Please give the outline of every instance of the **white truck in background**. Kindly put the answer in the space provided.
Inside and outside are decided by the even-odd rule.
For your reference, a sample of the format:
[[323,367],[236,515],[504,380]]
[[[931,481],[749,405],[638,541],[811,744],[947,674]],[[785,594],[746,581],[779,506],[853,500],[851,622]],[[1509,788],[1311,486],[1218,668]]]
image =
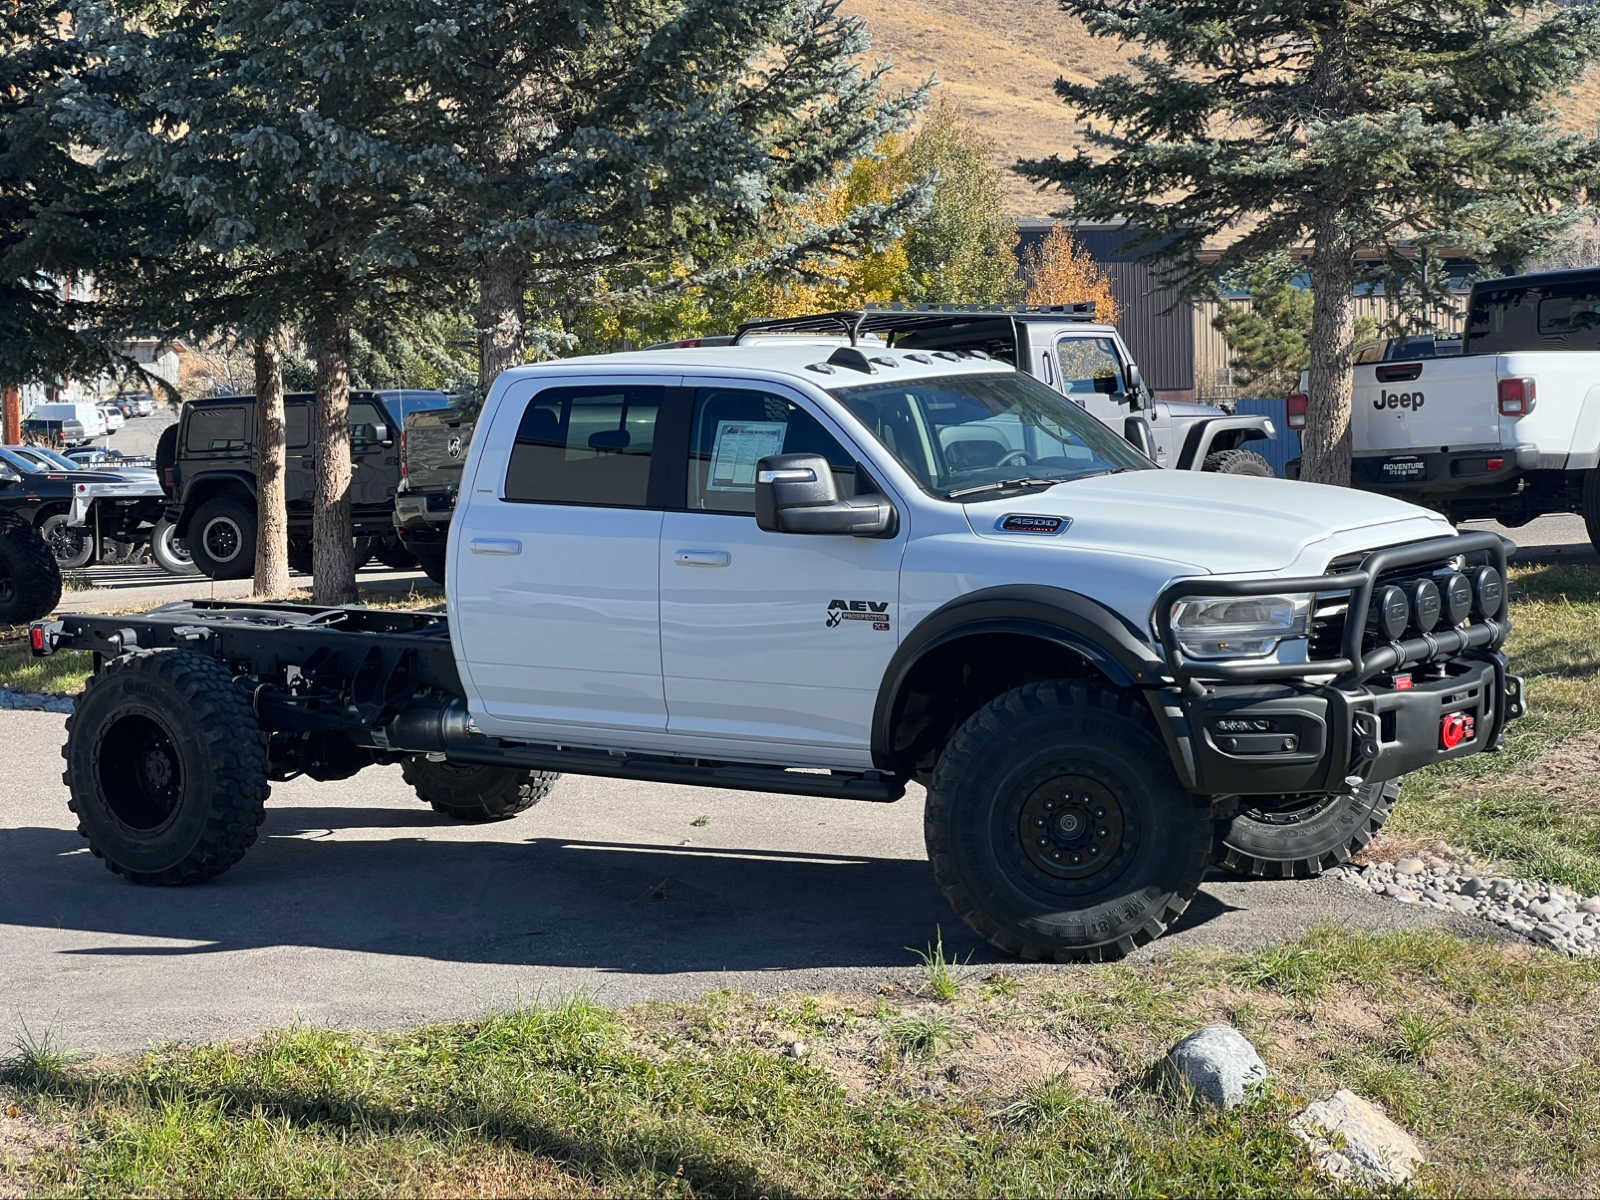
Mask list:
[[[1356,364],[1352,411],[1353,485],[1435,508],[1453,520],[1492,519],[1514,528],[1548,513],[1582,513],[1592,542],[1600,546],[1600,270],[1578,270],[1525,275],[1482,282],[1473,287],[1461,353]],[[1291,396],[1287,420],[1291,428],[1305,427],[1304,395]]]

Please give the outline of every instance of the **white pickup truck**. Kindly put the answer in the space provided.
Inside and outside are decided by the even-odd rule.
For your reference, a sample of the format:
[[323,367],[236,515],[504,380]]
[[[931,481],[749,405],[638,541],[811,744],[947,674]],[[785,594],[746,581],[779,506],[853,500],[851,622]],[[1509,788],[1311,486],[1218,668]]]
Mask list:
[[785,795],[896,802],[913,781],[926,787],[925,830],[934,876],[959,916],[996,947],[1033,958],[1111,957],[1161,934],[1192,899],[1208,866],[1282,877],[1313,874],[1360,849],[1387,817],[1405,772],[1500,746],[1506,724],[1523,713],[1521,686],[1500,651],[1507,634],[1504,539],[1455,533],[1440,515],[1383,497],[1270,479],[1161,469],[1067,396],[982,354],[799,341],[569,359],[504,372],[487,397],[463,473],[447,554],[449,615],[257,602],[176,604],[141,616],[72,615],[33,626],[33,651],[92,650],[100,664],[68,724],[66,777],[82,834],[111,869],[141,884],[197,883],[230,868],[254,841],[273,778],[343,779],[376,764],[398,764],[424,803],[461,820],[503,819],[531,806],[564,772],[744,789],[779,807]]
[[[1516,527],[1546,513],[1577,512],[1584,516],[1591,540],[1600,548],[1600,327],[1600,270],[1525,275],[1480,283],[1472,289],[1462,354],[1356,365],[1352,413],[1353,485],[1434,507],[1456,521],[1486,517]],[[1296,428],[1299,423],[1292,405],[1289,424]]]

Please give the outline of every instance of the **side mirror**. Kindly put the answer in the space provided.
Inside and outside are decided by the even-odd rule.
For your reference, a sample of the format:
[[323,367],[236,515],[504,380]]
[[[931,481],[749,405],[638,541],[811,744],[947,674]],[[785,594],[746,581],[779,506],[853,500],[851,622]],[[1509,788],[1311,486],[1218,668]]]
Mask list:
[[888,498],[876,494],[840,499],[826,458],[815,454],[788,454],[764,457],[756,464],[755,514],[758,527],[769,532],[846,535],[870,537],[887,535],[893,531],[896,513]]
[[372,440],[375,442],[385,446],[391,445],[392,443],[387,426],[382,423],[377,423],[372,426]]

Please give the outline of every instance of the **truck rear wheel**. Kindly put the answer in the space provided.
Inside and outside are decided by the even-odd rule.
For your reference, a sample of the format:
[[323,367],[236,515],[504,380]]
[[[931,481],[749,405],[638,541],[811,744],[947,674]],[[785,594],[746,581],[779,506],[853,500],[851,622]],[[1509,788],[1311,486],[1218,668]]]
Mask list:
[[257,516],[252,506],[230,496],[216,496],[201,503],[189,522],[186,541],[193,562],[202,574],[211,579],[224,580],[249,578],[254,572],[257,528]]
[[435,583],[444,586],[446,578],[446,562],[444,550],[441,546],[437,551],[431,548],[424,550],[420,549],[415,552],[421,569],[427,577]]
[[1589,470],[1585,478],[1581,498],[1582,512],[1588,536],[1594,549],[1600,552],[1600,468]]
[[44,617],[52,611],[60,599],[63,584],[60,567],[41,535],[25,521],[11,513],[0,512],[0,625],[22,624]]
[[1276,477],[1276,473],[1268,461],[1256,452],[1244,449],[1232,449],[1207,454],[1202,469],[1206,472],[1265,477],[1270,478]]
[[1137,698],[1076,682],[1049,681],[1016,688],[984,706],[956,731],[937,764],[927,797],[924,832],[936,882],[964,922],[998,949],[1032,959],[1093,960],[1116,958],[1161,935],[1190,903],[1206,869],[1211,838],[1208,801],[1182,789],[1147,712]]
[[1348,860],[1367,845],[1387,821],[1399,794],[1400,782],[1370,783],[1347,795],[1242,798],[1238,814],[1215,822],[1213,860],[1217,866],[1239,875],[1261,878],[1310,878]]
[[140,651],[113,659],[90,681],[67,723],[65,782],[71,791],[69,806],[79,819],[78,830],[111,870],[143,885],[182,885],[214,878],[240,859],[256,839],[269,790],[267,743],[246,695],[236,686],[226,665],[186,650]]
[[413,758],[402,763],[402,775],[421,799],[439,813],[464,822],[487,822],[507,819],[529,809],[549,793],[559,776],[557,772],[520,770],[513,768],[436,762],[423,758]]
[[418,558],[396,537],[379,537],[374,539],[376,548],[375,556],[383,565],[393,570],[412,570],[418,568]]

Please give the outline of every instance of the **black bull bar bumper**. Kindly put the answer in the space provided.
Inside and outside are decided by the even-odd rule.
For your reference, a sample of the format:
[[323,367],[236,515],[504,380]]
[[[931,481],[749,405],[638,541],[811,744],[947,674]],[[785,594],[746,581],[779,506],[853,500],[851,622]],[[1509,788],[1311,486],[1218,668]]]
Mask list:
[[[1376,588],[1417,568],[1433,569],[1458,558],[1494,568],[1505,581],[1508,542],[1487,532],[1446,537],[1373,552],[1352,570],[1315,577],[1237,580],[1185,579],[1166,588],[1157,602],[1156,628],[1169,669],[1181,687],[1161,704],[1174,759],[1186,786],[1205,795],[1266,795],[1347,791],[1364,784],[1390,780],[1435,762],[1500,748],[1507,723],[1526,714],[1521,678],[1511,674],[1501,649],[1510,631],[1504,585],[1497,606],[1460,624],[1391,641],[1375,640],[1368,617]],[[1319,642],[1330,649],[1337,631],[1337,649],[1302,662],[1208,661],[1185,653],[1171,624],[1174,603],[1192,595],[1242,597],[1302,593],[1314,595],[1316,611],[1335,613]]]

